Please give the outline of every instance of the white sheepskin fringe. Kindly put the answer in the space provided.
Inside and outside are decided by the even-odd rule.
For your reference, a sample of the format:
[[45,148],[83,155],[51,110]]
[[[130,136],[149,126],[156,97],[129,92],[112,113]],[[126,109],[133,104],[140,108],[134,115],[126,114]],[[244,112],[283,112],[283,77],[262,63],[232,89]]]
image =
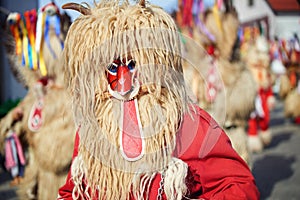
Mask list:
[[[173,200],[180,200],[184,197],[187,192],[187,187],[185,182],[188,171],[188,165],[181,160],[173,157],[166,171],[164,171],[164,191],[168,199]],[[72,196],[73,199],[79,199],[86,198],[90,199],[88,192],[88,187],[84,190],[81,183],[84,177],[85,168],[83,162],[82,156],[77,156],[73,161],[72,165],[71,172],[73,179],[74,184],[74,188]],[[147,190],[144,184],[140,184],[144,186],[140,189],[145,192]],[[151,176],[147,178],[151,180],[155,177]],[[138,199],[142,199],[142,196],[138,196],[137,195]],[[141,182],[145,182],[145,180],[141,180]],[[146,181],[147,182],[150,180]]]
[[71,173],[74,184],[74,189],[72,193],[72,197],[74,200],[79,199],[83,199],[87,197],[90,199],[90,196],[88,192],[88,187],[84,190],[82,186],[82,180],[84,180],[84,174],[86,173],[86,169],[84,166],[84,164],[82,156],[78,155],[80,156],[75,157],[73,161],[71,169]]
[[266,146],[270,145],[270,144],[272,140],[272,134],[269,128],[268,130],[262,131],[259,132],[259,135],[261,139],[264,146]]
[[188,166],[186,163],[179,159],[173,157],[171,162],[168,166],[168,168],[165,172],[164,187],[164,191],[167,197],[167,199],[174,200],[181,200],[187,192],[187,187],[185,182],[188,170]]
[[263,144],[260,137],[258,135],[254,136],[250,135],[249,137],[248,135],[248,145],[250,152],[255,153],[260,153],[262,152],[264,147],[263,148]]

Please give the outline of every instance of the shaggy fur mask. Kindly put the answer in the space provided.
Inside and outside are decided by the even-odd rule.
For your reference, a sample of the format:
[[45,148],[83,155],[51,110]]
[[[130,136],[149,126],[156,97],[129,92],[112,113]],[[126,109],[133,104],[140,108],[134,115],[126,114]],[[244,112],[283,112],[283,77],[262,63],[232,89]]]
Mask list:
[[[127,2],[111,1],[103,1],[87,8],[77,4],[68,4],[63,7],[74,9],[84,13],[71,26],[66,39],[64,51],[64,57],[66,69],[66,77],[69,82],[69,88],[73,98],[73,108],[76,125],[80,126],[79,134],[80,138],[79,153],[72,165],[72,176],[75,186],[72,198],[77,199],[86,195],[87,191],[92,191],[92,195],[97,194],[99,199],[128,199],[132,196],[142,200],[149,191],[149,187],[156,174],[161,173],[165,174],[164,190],[168,197],[174,199],[181,199],[186,192],[185,178],[187,173],[187,166],[182,160],[171,157],[176,145],[176,133],[181,123],[183,114],[188,111],[189,100],[187,96],[182,73],[180,37],[173,19],[159,7],[147,4],[143,1],[136,5],[132,5]],[[124,105],[129,102],[134,102],[134,111],[142,134],[142,154],[132,159],[126,159],[120,139],[123,119],[133,113],[124,113]],[[121,66],[129,69],[132,88],[120,93],[110,81],[110,72],[115,73]],[[134,70],[129,63],[134,59]],[[86,180],[84,185],[82,178]]]

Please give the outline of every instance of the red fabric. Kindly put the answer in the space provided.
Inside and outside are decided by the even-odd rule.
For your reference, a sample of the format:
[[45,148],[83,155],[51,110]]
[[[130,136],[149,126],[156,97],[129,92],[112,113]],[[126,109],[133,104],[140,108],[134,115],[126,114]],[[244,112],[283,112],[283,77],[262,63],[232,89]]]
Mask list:
[[271,88],[266,89],[260,88],[258,94],[260,96],[264,113],[265,114],[264,117],[254,116],[256,117],[251,117],[248,121],[248,134],[253,136],[258,135],[258,130],[260,130],[264,131],[268,130],[270,121],[270,109],[268,103],[268,98],[272,97],[273,96],[273,92]]
[[[194,199],[227,200],[255,200],[259,199],[259,192],[256,186],[254,178],[246,163],[243,161],[232,147],[229,139],[225,133],[208,114],[196,106],[197,114],[193,114],[193,119],[188,115],[185,116],[183,123],[177,135],[177,145],[175,150],[172,154],[188,164],[188,174],[186,181],[188,188],[188,197]],[[59,190],[60,199],[71,200],[71,194],[74,186],[70,178],[70,173],[65,184]],[[159,174],[152,183],[149,199],[156,199],[160,180]],[[76,134],[75,147],[73,156],[77,155],[79,140],[78,134]]]
[[296,124],[300,124],[300,117],[296,117],[294,121]]
[[38,83],[42,84],[43,86],[47,86],[49,79],[48,77],[43,77],[37,81],[39,82]]
[[213,56],[215,52],[215,48],[214,45],[208,45],[206,49],[207,53],[212,56]]
[[26,163],[25,157],[24,155],[22,146],[20,141],[16,133],[12,133],[12,135],[5,139],[5,166],[7,170],[9,170],[13,167],[16,166],[17,162],[14,157],[13,154],[12,145],[12,140],[14,141],[14,145],[20,164],[25,165]]
[[268,124],[270,120],[270,109],[268,105],[268,99],[273,96],[272,88],[270,87],[267,89],[260,88],[259,93],[260,96],[262,101],[262,106],[265,113],[265,120],[266,120]]
[[192,25],[192,18],[193,18],[192,14],[192,10],[193,2],[192,0],[185,0],[183,12],[183,25],[186,26],[191,27]]
[[[74,184],[71,179],[71,171],[70,169],[66,180],[65,186],[64,184],[60,189],[59,187],[58,198],[56,199],[61,200],[72,200],[72,189],[74,188]],[[79,140],[78,130],[75,137],[75,138],[73,154],[72,158],[74,159],[78,154]]]
[[254,136],[258,135],[258,125],[256,117],[250,117],[250,119],[248,121],[248,135]]

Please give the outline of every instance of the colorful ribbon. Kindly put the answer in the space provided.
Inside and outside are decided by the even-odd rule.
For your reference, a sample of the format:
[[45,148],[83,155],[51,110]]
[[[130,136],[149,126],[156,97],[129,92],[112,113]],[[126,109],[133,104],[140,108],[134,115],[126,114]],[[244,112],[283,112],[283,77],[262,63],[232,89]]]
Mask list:
[[217,26],[222,33],[223,31],[223,29],[221,21],[219,14],[219,10],[218,5],[216,2],[215,5],[212,7],[212,11],[216,22]]
[[28,38],[27,30],[23,20],[20,21],[20,26],[22,34],[22,39],[23,59],[22,63],[27,67],[29,67],[30,66],[29,61],[29,52],[28,50],[29,46],[28,48],[29,43]]
[[21,20],[21,15],[18,13],[11,13],[8,17],[8,22],[10,26],[10,30],[14,38],[16,46],[15,48],[16,50],[16,55],[21,55],[22,53],[22,40],[19,27],[19,24]]
[[49,15],[46,15],[45,21],[44,34],[44,39],[47,45],[50,52],[55,59],[56,57],[55,53],[51,46],[50,41],[49,33],[50,29],[50,20],[51,20]]
[[186,26],[191,27],[192,25],[192,21],[193,17],[192,14],[193,0],[186,0],[184,1],[183,16],[183,26]]
[[42,76],[46,76],[47,74],[47,70],[43,55],[43,50],[44,32],[46,13],[44,12],[40,12],[38,15],[37,25],[36,42],[36,51],[38,55],[39,59],[39,68],[42,75]]
[[[24,12],[24,20],[19,13],[11,13],[8,18],[9,27],[12,34],[14,38],[15,42],[16,55],[19,55],[20,61],[23,65],[31,69],[36,70],[40,70],[42,76],[47,76],[47,70],[45,61],[43,55],[43,45],[45,41],[49,49],[54,58],[56,58],[55,52],[52,48],[50,42],[50,26],[53,26],[55,30],[55,33],[60,42],[61,48],[64,49],[64,42],[60,36],[61,32],[59,10],[57,6],[53,3],[50,3],[39,10],[38,17],[35,9]],[[51,22],[50,18],[54,19]],[[54,21],[54,24],[51,23]]]
[[28,51],[29,51],[30,64],[30,68],[36,70],[38,69],[38,62],[37,55],[35,47],[35,39],[36,33],[35,35],[36,29],[36,21],[37,19],[35,10],[29,10],[31,11],[26,11],[24,14],[26,25],[29,41]]

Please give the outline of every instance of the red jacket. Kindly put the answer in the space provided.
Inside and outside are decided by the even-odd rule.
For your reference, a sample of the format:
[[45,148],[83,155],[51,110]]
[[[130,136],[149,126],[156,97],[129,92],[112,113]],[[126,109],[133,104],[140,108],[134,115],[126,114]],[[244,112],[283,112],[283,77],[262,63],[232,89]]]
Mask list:
[[[213,119],[210,115],[200,108],[196,107],[197,114],[192,114],[193,120],[189,115],[185,115],[183,123],[177,135],[177,144],[173,155],[189,165],[186,181],[188,188],[188,192],[187,196],[192,199],[228,200],[255,200],[259,199],[259,192],[256,186],[254,178],[246,163],[244,162],[232,147],[229,139],[225,133]],[[58,199],[72,200],[72,190],[74,185],[70,177],[70,171],[66,183],[59,190],[59,195]],[[158,193],[160,178],[158,174],[152,184],[149,200],[156,199]],[[73,158],[77,156],[78,151],[79,137],[77,133],[76,137]]]

